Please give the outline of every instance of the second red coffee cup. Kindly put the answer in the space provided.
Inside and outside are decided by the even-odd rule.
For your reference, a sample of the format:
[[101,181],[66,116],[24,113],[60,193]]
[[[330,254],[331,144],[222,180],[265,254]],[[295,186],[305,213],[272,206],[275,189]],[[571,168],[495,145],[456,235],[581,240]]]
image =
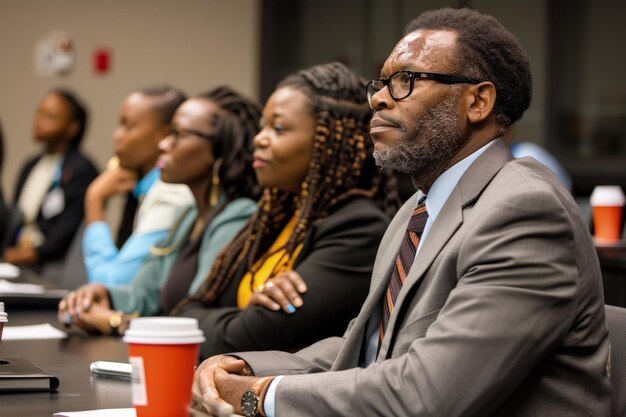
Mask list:
[[621,236],[621,223],[625,201],[625,197],[620,186],[596,186],[593,191],[590,200],[592,208],[594,230],[595,237],[598,242],[609,242],[618,241]]
[[147,317],[131,320],[129,329],[125,333],[124,340],[129,346],[129,361],[132,366],[132,381],[131,385],[133,402],[138,417],[188,417],[194,369],[198,359],[199,346],[205,339],[196,319],[176,317]]

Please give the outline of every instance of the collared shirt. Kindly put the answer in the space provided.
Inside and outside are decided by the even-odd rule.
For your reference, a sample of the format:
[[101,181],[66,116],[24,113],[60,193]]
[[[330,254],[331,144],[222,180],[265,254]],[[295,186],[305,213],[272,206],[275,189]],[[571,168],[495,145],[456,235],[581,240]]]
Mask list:
[[154,168],[141,179],[134,188],[133,193],[140,203],[137,215],[136,226],[132,234],[121,249],[116,248],[111,231],[107,223],[103,221],[93,222],[86,227],[82,243],[85,263],[89,282],[99,283],[109,286],[128,284],[139,270],[152,245],[166,237],[169,229],[177,217],[178,209],[196,203],[187,185],[163,183],[160,179],[160,172],[159,168]]
[[155,183],[156,181],[160,179],[160,169],[155,167],[150,171],[143,176],[137,183],[133,189],[132,192],[137,201],[141,202],[142,200]]
[[[425,202],[427,210],[429,216],[424,229],[416,254],[416,258],[432,226],[448,198],[462,177],[469,167],[494,141],[493,140],[448,169],[436,179],[430,189]],[[375,362],[378,351],[379,330],[381,318],[381,310],[377,308],[368,321],[366,332],[368,342],[366,350],[364,365],[368,366]],[[275,407],[275,398],[277,386],[283,377],[278,377],[273,380],[268,389],[264,402],[264,407],[267,417],[274,417]],[[425,195],[420,191],[417,195],[416,205],[419,200]]]

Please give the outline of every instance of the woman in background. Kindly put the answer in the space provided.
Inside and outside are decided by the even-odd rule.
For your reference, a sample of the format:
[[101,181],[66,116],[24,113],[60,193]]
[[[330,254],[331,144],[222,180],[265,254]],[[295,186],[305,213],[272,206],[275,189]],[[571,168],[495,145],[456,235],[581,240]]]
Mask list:
[[[181,209],[193,203],[194,199],[187,185],[163,183],[160,179],[160,169],[155,165],[161,153],[159,142],[169,135],[171,119],[177,107],[185,100],[185,96],[177,90],[169,87],[161,87],[135,91],[125,99],[121,106],[119,124],[113,133],[114,152],[119,161],[119,166],[104,172],[90,185],[85,197],[85,221],[86,225],[82,246],[88,281],[108,286],[123,285],[130,283],[141,267],[154,244],[165,237]],[[127,193],[127,200],[116,244],[109,226],[105,221],[105,204],[112,196]]]
[[169,134],[160,144],[163,154],[157,163],[161,170],[161,179],[167,183],[182,183],[190,187],[195,199],[195,206],[189,206],[173,225],[167,237],[152,248],[150,255],[131,284],[109,288],[100,284],[88,284],[69,294],[59,304],[59,319],[66,323],[70,320],[88,331],[109,334],[122,334],[132,314],[148,315],[167,314],[181,299],[196,292],[208,274],[218,253],[237,233],[256,209],[257,186],[251,164],[252,156],[252,139],[258,131],[259,106],[227,87],[223,86],[185,101],[175,112]]
[[5,261],[19,265],[30,265],[40,269],[48,263],[62,261],[83,218],[83,200],[88,186],[96,177],[98,173],[91,161],[78,150],[87,124],[87,111],[77,98],[68,91],[57,89],[45,95],[39,104],[33,123],[34,138],[43,146],[43,152],[24,164],[15,187],[14,203],[22,214],[22,223],[10,246],[5,249],[3,257]]
[[[373,145],[367,130],[371,115],[365,95],[365,81],[337,62],[314,67],[288,77],[281,83],[265,105],[259,134],[255,138],[254,167],[258,181],[264,188],[258,211],[243,229],[218,257],[208,278],[197,295],[184,301],[175,309],[174,314],[197,318],[207,338],[200,352],[203,357],[231,351],[276,349],[293,350],[328,336],[342,334],[350,319],[356,316],[367,294],[377,247],[397,205],[394,189],[389,187],[385,177],[377,172],[372,155]],[[270,298],[276,290],[294,281],[302,294],[280,309],[278,302],[264,306],[250,303],[254,292]]]

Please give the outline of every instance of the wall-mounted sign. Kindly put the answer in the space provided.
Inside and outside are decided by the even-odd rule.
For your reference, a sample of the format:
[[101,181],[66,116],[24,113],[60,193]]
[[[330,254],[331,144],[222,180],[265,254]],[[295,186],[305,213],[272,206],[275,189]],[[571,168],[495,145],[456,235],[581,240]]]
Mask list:
[[75,55],[73,41],[68,35],[60,32],[53,32],[38,42],[36,46],[35,55],[35,66],[38,74],[46,76],[52,76],[65,75],[71,72],[74,66],[75,60]]
[[110,49],[106,48],[96,48],[93,52],[93,70],[95,74],[100,75],[104,75],[108,74],[111,68],[111,53]]

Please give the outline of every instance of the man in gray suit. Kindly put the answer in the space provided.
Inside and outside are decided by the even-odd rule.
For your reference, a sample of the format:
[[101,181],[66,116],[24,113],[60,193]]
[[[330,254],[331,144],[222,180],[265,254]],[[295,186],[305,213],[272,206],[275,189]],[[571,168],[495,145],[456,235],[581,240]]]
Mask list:
[[609,344],[599,266],[592,239],[573,199],[550,171],[531,158],[514,160],[499,136],[530,106],[531,78],[527,57],[516,39],[492,17],[466,9],[441,9],[419,15],[412,23],[383,66],[380,78],[368,84],[368,95],[374,115],[370,126],[378,165],[409,173],[419,191],[397,214],[382,241],[376,259],[369,296],[357,318],[352,321],[344,337],[325,339],[297,353],[251,352],[210,358],[199,367],[193,383],[195,405],[216,415],[233,410],[246,415],[295,416],[611,416],[613,405],[608,372]]

